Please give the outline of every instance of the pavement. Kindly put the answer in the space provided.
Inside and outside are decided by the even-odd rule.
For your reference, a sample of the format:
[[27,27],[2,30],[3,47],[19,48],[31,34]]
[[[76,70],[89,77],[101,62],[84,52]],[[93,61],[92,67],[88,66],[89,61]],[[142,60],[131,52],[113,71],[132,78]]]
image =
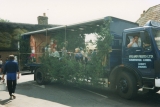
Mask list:
[[[27,98],[27,96],[25,96],[18,94],[14,94],[16,95],[16,99],[11,100],[9,99],[10,97],[7,89],[7,85],[6,88],[6,89],[2,91],[1,89],[3,88],[1,86],[0,91],[0,107],[24,107],[20,104],[24,103],[24,104],[26,103],[24,102],[25,100],[23,102],[22,99],[28,99]],[[19,76],[23,78],[24,79],[17,80],[17,85],[18,83],[17,87],[19,84],[24,84],[25,83],[34,80],[32,78],[28,79],[30,78]],[[0,82],[1,85],[3,83],[1,82]],[[6,80],[5,83],[6,85]],[[16,90],[17,92],[17,89]],[[17,106],[14,106],[15,105]]]

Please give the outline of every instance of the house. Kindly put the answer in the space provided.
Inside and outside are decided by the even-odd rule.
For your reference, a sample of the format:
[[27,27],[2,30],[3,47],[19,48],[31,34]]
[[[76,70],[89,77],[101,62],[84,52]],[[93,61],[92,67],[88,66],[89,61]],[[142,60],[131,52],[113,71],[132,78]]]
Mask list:
[[22,23],[6,22],[0,22],[0,59],[4,60],[3,61],[3,63],[6,59],[6,57],[7,57],[11,54],[18,55],[19,45],[18,46],[19,41],[18,43],[19,37],[20,35],[26,32],[30,32],[32,31],[44,29],[58,26],[60,25],[54,25],[48,24],[48,18],[45,14],[44,12],[43,16],[38,16],[38,24],[32,24]]
[[159,4],[157,5],[156,5],[152,7],[150,7],[147,11],[143,11],[143,12],[138,20],[136,22],[140,25],[138,26],[143,26],[144,24],[150,20],[152,20],[160,22],[160,4]]

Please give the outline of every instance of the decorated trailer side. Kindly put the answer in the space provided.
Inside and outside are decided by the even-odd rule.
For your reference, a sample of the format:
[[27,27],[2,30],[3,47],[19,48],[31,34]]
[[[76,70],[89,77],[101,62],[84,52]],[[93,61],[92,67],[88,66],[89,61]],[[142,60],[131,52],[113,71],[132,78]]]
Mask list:
[[[64,83],[68,82],[91,85],[104,88],[109,87],[112,89],[117,91],[120,96],[127,99],[131,99],[135,97],[137,93],[138,89],[143,88],[143,90],[148,90],[148,92],[158,92],[160,85],[159,60],[160,55],[159,50],[159,25],[157,22],[151,21],[146,24],[146,26],[138,27],[138,24],[124,20],[113,17],[105,17],[105,18],[97,20],[76,24],[47,29],[33,32],[29,32],[22,35],[25,38],[31,37],[31,35],[36,35],[43,34],[46,41],[44,46],[49,46],[44,48],[49,51],[44,51],[43,55],[35,51],[35,54],[40,55],[41,59],[41,65],[36,67],[35,68],[35,79],[38,84],[43,84],[48,82],[52,80],[62,81]],[[65,58],[61,60],[57,60],[48,55],[50,51],[52,41],[47,42],[47,38],[56,40],[57,50],[65,46],[69,53],[74,53],[74,49],[78,47],[84,47],[85,34],[89,34],[94,32],[97,36],[97,51],[95,55],[92,55],[92,59],[85,64],[72,60]],[[137,43],[140,44],[136,47],[128,47],[128,44],[133,42],[135,35],[138,37]],[[37,58],[36,61],[40,61]],[[61,44],[61,46],[57,45]],[[50,43],[50,45],[47,44]]]

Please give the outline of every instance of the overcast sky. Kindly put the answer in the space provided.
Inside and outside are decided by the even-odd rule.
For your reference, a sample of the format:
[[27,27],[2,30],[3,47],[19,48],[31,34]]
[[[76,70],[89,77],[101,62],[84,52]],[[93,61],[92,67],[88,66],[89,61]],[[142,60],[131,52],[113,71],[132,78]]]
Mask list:
[[[146,11],[148,9],[153,6],[160,4],[160,0],[0,0],[0,18],[9,20],[10,22],[25,23],[36,24],[38,23],[37,18],[38,16],[42,16],[44,12],[48,18],[48,23],[50,24],[67,25],[97,19],[102,18],[108,16],[112,16],[130,21],[135,22],[136,22],[144,10]],[[90,39],[95,40],[96,37],[92,35],[86,37],[86,41],[89,41]]]
[[29,23],[33,24],[37,24],[37,18],[38,16],[42,16],[44,12],[48,16],[49,20],[48,19],[49,24],[56,24],[65,25],[87,21],[105,17],[106,16],[112,16],[127,20],[134,22],[136,22],[140,16],[140,14],[144,11],[142,10],[146,10],[150,7],[160,4],[160,0],[0,0],[0,18],[9,20],[10,22]]

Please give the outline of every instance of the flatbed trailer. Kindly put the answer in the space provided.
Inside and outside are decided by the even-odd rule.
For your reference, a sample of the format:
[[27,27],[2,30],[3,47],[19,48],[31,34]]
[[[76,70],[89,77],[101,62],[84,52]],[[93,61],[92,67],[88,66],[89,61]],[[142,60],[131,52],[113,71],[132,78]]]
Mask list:
[[[47,37],[48,34],[54,34],[59,31],[64,33],[64,41],[66,41],[67,36],[68,36],[66,32],[76,32],[81,34],[81,32],[88,33],[93,33],[95,29],[102,25],[103,25],[105,19],[106,20],[112,19],[111,23],[110,24],[110,32],[113,36],[114,37],[112,42],[111,49],[111,50],[108,56],[109,61],[105,73],[105,86],[109,87],[113,90],[117,90],[118,94],[122,97],[127,99],[131,99],[135,97],[136,94],[138,89],[142,88],[145,90],[149,90],[149,92],[157,92],[160,88],[160,53],[160,44],[159,46],[160,40],[160,23],[153,21],[149,21],[145,26],[141,27],[139,27],[137,23],[135,23],[113,17],[105,17],[105,18],[97,20],[82,23],[70,25],[61,26],[53,28],[26,33],[22,35],[24,38],[33,35],[44,34],[46,38],[46,42],[48,40]],[[50,77],[48,73],[44,74],[44,72],[42,72],[40,68],[35,70],[35,79],[39,85],[48,82]],[[135,34],[136,35],[140,38],[141,45],[138,47],[128,48],[127,46],[132,40]],[[147,42],[149,45],[147,46],[143,44]],[[37,64],[36,66],[34,66],[36,69]]]

